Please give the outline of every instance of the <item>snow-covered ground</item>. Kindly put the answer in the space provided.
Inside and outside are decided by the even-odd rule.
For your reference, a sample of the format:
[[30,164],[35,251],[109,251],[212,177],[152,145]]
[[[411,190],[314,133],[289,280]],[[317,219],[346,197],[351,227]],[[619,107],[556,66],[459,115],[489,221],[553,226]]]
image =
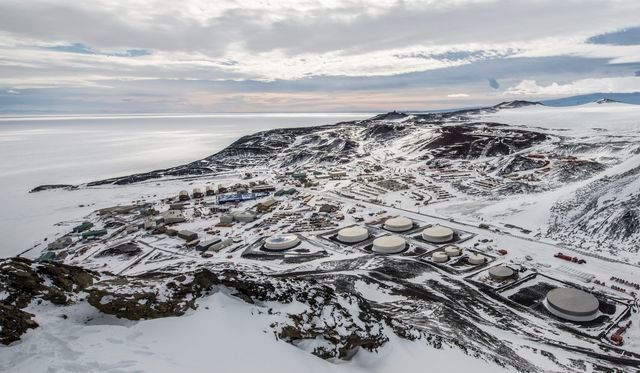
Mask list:
[[55,192],[28,194],[29,190],[41,184],[75,184],[178,165],[214,154],[242,136],[269,129],[312,126],[369,117],[369,114],[264,114],[157,116],[67,116],[45,117],[0,117],[0,234],[0,258],[14,255],[30,247],[38,238],[34,232],[51,233],[55,223],[85,215],[96,208],[129,201],[137,196],[138,190],[131,194],[124,190],[90,189],[68,193]]
[[[42,325],[38,330],[28,333],[20,343],[11,347],[0,347],[0,371],[8,373],[69,372],[85,373],[92,372],[110,373],[135,372],[183,372],[198,373],[213,372],[228,373],[261,371],[277,373],[318,372],[346,372],[350,373],[412,371],[418,367],[428,367],[433,371],[466,372],[471,364],[476,372],[492,372],[509,371],[465,355],[462,351],[446,348],[439,350],[426,347],[422,341],[411,342],[395,337],[377,353],[362,351],[357,354],[353,361],[335,364],[312,356],[308,352],[286,343],[278,342],[269,325],[283,316],[268,315],[265,307],[251,305],[221,292],[202,300],[198,309],[184,316],[134,322],[120,320],[114,317],[104,315],[86,303],[63,308],[47,309],[45,314],[36,320]],[[280,305],[279,310],[285,313],[292,305]]]
[[[588,152],[586,156],[595,160],[620,157],[620,153],[613,150],[607,143],[613,144],[622,140],[632,142],[636,139],[640,144],[640,106],[620,103],[608,103],[600,104],[596,102],[572,107],[554,107],[535,105],[488,113],[477,117],[481,120],[539,129],[547,133],[559,136],[567,136],[581,143],[598,143],[601,148]],[[621,162],[591,177],[540,193],[515,195],[498,201],[456,200],[435,205],[430,209],[445,216],[473,218],[488,222],[510,223],[536,231],[545,232],[550,221],[552,206],[558,201],[573,197],[576,191],[605,176],[612,176],[640,166],[640,154],[631,152]]]

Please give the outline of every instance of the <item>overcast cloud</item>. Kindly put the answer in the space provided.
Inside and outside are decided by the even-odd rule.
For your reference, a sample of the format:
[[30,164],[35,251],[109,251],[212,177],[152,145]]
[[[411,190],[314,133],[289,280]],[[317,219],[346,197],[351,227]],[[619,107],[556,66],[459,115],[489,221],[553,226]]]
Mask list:
[[575,94],[640,91],[637,74],[640,69],[640,1],[550,1],[461,0],[441,1],[285,1],[188,1],[129,0],[125,1],[5,0],[0,3],[0,113],[95,112],[160,112],[406,110],[419,110],[478,105],[519,98],[543,99]]

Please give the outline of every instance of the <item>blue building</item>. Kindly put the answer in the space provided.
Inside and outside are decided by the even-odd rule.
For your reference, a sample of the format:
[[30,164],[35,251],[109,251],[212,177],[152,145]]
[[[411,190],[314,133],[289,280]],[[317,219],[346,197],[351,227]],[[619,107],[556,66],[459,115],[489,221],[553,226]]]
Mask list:
[[267,192],[257,192],[255,193],[231,193],[220,195],[217,198],[218,204],[223,204],[231,202],[234,203],[252,200],[259,198],[266,197],[271,194]]

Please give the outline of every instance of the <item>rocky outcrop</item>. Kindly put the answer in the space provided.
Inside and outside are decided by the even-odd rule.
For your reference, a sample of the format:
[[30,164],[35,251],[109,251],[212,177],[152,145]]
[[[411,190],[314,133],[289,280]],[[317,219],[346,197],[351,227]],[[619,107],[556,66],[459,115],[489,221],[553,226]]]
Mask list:
[[[295,301],[307,305],[307,310],[298,314],[287,315],[285,321],[272,325],[278,338],[295,345],[304,341],[316,343],[311,353],[326,359],[349,359],[361,348],[374,352],[389,340],[384,333],[385,321],[383,316],[371,308],[367,301],[357,295],[345,293],[337,293],[333,288],[320,284],[313,280],[293,279],[276,279],[263,275],[250,274],[239,270],[227,268],[217,271],[207,268],[200,268],[190,272],[178,275],[162,272],[153,272],[138,276],[108,276],[97,282],[98,274],[79,268],[56,263],[37,264],[25,259],[13,258],[3,262],[0,270],[2,289],[10,295],[2,304],[0,319],[3,327],[0,342],[11,343],[19,339],[28,329],[37,327],[30,314],[21,310],[37,298],[56,304],[67,304],[74,300],[87,302],[102,312],[131,320],[150,319],[182,315],[189,310],[197,308],[197,299],[223,289],[230,294],[252,304],[267,302],[291,303]],[[412,333],[400,328],[407,336]]]
[[0,261],[0,292],[5,294],[3,301],[22,309],[27,306],[35,299],[41,299],[49,301],[55,304],[67,304],[94,283],[99,277],[97,273],[73,266],[57,263],[35,263],[28,259],[22,258],[11,258]]
[[311,353],[324,359],[349,359],[356,354],[360,348],[370,351],[375,351],[387,342],[388,338],[384,332],[383,316],[372,309],[364,298],[351,294],[337,294],[330,287],[321,286],[300,294],[298,301],[308,304],[309,308],[301,313],[288,315],[288,319],[285,323],[271,325],[276,329],[279,338],[292,344],[297,345],[304,341],[314,344]]
[[183,315],[187,310],[196,308],[195,302],[198,297],[202,296],[204,292],[210,290],[215,283],[219,281],[215,275],[207,270],[201,270],[191,275],[170,276],[163,273],[158,273],[137,277],[119,277],[106,280],[101,282],[89,290],[88,302],[96,308],[105,313],[132,320],[149,319]]
[[[259,313],[268,308],[268,313],[281,315],[271,326],[277,338],[325,359],[349,360],[361,350],[376,351],[389,341],[389,332],[410,340],[421,339],[435,348],[440,348],[442,341],[399,320],[379,309],[353,289],[352,282],[355,278],[349,278],[349,286],[337,286],[329,281],[318,281],[311,277],[295,277],[271,276],[254,269],[249,270],[235,266],[197,267],[180,274],[161,270],[137,276],[116,276],[96,273],[77,267],[54,263],[37,264],[26,259],[12,258],[0,262],[0,294],[5,294],[5,298],[0,300],[0,343],[8,344],[19,340],[24,333],[38,326],[31,314],[21,309],[36,301],[61,305],[86,301],[101,312],[130,320],[138,320],[180,316],[198,307],[198,300],[219,290],[258,307]],[[294,302],[303,306],[294,313],[283,313],[273,304]]]
[[6,345],[14,342],[20,340],[21,336],[29,330],[38,327],[38,325],[32,318],[34,315],[23,311],[15,306],[6,302],[0,301],[0,343]]
[[422,146],[422,150],[428,150],[434,155],[436,159],[441,157],[451,159],[476,159],[482,157],[495,157],[509,155],[541,143],[548,140],[548,136],[539,132],[506,128],[500,128],[501,124],[493,123],[469,123],[468,125],[446,126],[438,129],[438,136],[429,142]]
[[35,263],[28,259],[20,258],[0,259],[0,304],[0,343],[7,344],[15,342],[30,329],[36,328],[38,324],[32,319],[33,315],[22,310],[33,302],[47,301],[53,304],[61,305],[68,304],[75,300],[83,299],[82,293],[98,279],[98,274],[78,267],[55,263]]
[[515,172],[526,171],[538,168],[543,167],[549,163],[543,160],[535,159],[517,155],[508,161],[508,162],[497,174],[501,176],[513,173]]
[[73,185],[67,184],[49,184],[47,185],[41,185],[36,187],[29,191],[29,193],[34,193],[49,190],[59,189],[72,190],[76,189],[79,187]]

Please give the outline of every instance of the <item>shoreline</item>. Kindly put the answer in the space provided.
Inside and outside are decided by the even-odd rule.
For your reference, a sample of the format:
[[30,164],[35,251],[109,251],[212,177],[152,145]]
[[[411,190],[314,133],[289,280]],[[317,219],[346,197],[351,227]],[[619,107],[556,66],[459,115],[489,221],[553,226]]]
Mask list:
[[[0,166],[0,182],[3,186],[0,195],[0,201],[5,207],[0,215],[1,232],[6,236],[0,244],[0,257],[7,257],[23,251],[42,239],[58,231],[57,223],[88,214],[93,209],[107,205],[114,199],[120,198],[125,201],[130,197],[112,188],[92,188],[70,191],[51,190],[43,193],[27,193],[38,185],[53,184],[83,184],[91,181],[173,167],[195,161],[219,152],[243,136],[274,128],[309,127],[335,123],[348,118],[327,116],[303,117],[250,117],[244,116],[230,121],[207,118],[119,119],[95,120],[88,127],[85,122],[78,120],[33,121],[5,122],[0,123],[0,133],[3,137],[3,162]],[[143,193],[142,189],[134,188],[137,193]],[[39,232],[38,237],[27,232]]]

